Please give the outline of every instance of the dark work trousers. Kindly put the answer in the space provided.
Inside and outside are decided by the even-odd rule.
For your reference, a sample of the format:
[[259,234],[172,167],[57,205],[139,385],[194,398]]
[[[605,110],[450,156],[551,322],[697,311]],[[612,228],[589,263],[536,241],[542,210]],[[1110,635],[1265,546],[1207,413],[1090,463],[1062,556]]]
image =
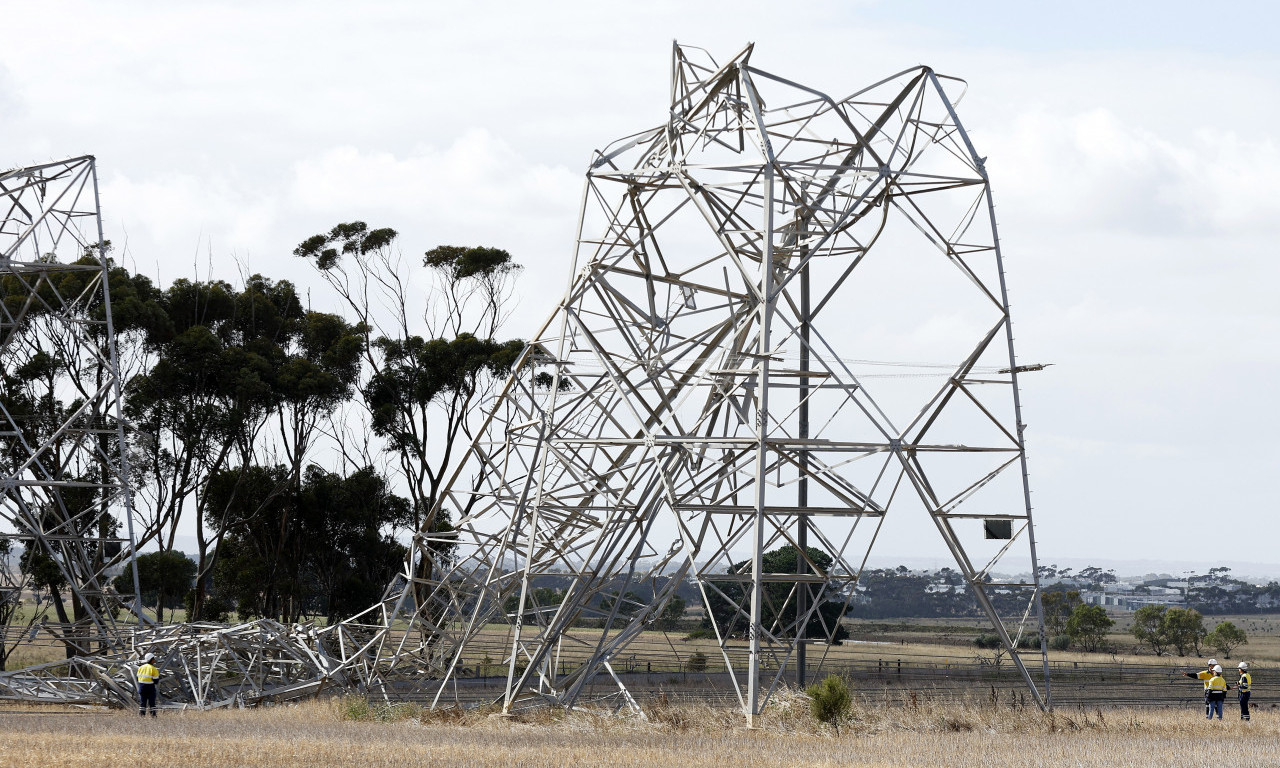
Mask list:
[[1215,695],[1211,695],[1208,702],[1209,708],[1206,718],[1211,719],[1215,713],[1220,721],[1222,719],[1223,705],[1225,697],[1225,692],[1219,692]]
[[149,705],[152,717],[156,717],[157,699],[157,692],[155,683],[138,684],[139,700],[139,712],[140,716],[145,716]]
[[1251,695],[1251,692],[1241,692],[1239,695],[1240,715],[1242,720],[1250,720],[1250,712],[1249,703]]
[[1205,709],[1207,718],[1212,718],[1212,711],[1210,701],[1209,689],[1205,687],[1204,693]]

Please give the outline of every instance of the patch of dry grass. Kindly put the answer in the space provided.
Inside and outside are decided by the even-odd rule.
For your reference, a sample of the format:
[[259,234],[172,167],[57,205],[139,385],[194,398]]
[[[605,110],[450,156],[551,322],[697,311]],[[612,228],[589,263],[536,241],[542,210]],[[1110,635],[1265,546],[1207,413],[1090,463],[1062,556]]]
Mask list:
[[1262,712],[1248,724],[1233,720],[1206,722],[1195,709],[1059,711],[1048,715],[1033,709],[988,708],[976,703],[941,703],[907,698],[891,707],[859,702],[851,722],[837,733],[811,721],[803,697],[795,693],[779,696],[757,730],[745,730],[741,716],[732,710],[688,703],[659,702],[648,708],[646,719],[587,711],[536,710],[505,719],[491,710],[400,711],[395,717],[352,719],[351,702],[338,699],[255,710],[168,712],[155,721],[126,712],[13,714],[0,707],[0,766],[124,766],[178,768],[225,764],[294,766],[340,765],[383,766],[544,766],[593,765],[698,768],[806,766],[1058,766],[1196,766],[1224,762],[1239,766],[1280,764],[1280,717]]

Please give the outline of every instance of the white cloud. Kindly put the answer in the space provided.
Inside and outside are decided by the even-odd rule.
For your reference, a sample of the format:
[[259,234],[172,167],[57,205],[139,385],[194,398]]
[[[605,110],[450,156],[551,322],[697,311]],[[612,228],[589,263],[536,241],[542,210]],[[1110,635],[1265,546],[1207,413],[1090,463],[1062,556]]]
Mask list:
[[1197,133],[1195,139],[1201,145],[1211,149],[1208,166],[1201,169],[1208,182],[1205,188],[1197,191],[1196,200],[1212,212],[1212,220],[1220,230],[1262,229],[1274,231],[1280,224],[1280,149],[1271,135],[1261,140],[1245,139],[1232,130],[1206,130]]
[[[1021,359],[1058,365],[1024,381],[1033,467],[1053,467],[1056,482],[1032,484],[1055,550],[1114,556],[1132,549],[1121,536],[1083,538],[1079,531],[1123,517],[1147,525],[1131,496],[1177,521],[1202,514],[1204,497],[1178,486],[1189,475],[1234,478],[1213,488],[1225,525],[1271,503],[1265,472],[1275,466],[1276,410],[1264,407],[1274,387],[1280,316],[1273,294],[1280,275],[1274,244],[1280,217],[1280,146],[1270,134],[1278,107],[1275,53],[1260,47],[1267,25],[1243,32],[1228,13],[1175,4],[1155,28],[1139,22],[1148,45],[1140,49],[1113,29],[1102,41],[1087,39],[1108,14],[1066,16],[1070,24],[1052,25],[1030,4],[1014,15],[993,7],[935,14],[901,3],[802,2],[797,12],[823,24],[759,24],[777,9],[763,2],[613,6],[570,0],[552,7],[512,2],[435,5],[396,0],[361,5],[309,2],[96,3],[54,0],[4,9],[13,29],[58,29],[56,56],[40,34],[12,34],[0,62],[0,166],[91,153],[99,156],[108,236],[128,243],[139,268],[172,280],[212,254],[214,274],[236,276],[231,255],[276,278],[308,283],[314,272],[289,253],[302,238],[353,217],[400,230],[406,255],[444,243],[482,243],[506,248],[528,267],[517,287],[523,303],[512,335],[528,334],[563,290],[589,150],[663,121],[671,38],[703,46],[722,59],[753,39],[757,67],[840,94],[921,61],[969,81],[960,115],[992,172]],[[868,322],[847,325],[881,347],[931,350],[970,338],[967,315],[939,308],[935,321],[908,330],[867,308]],[[1171,525],[1136,532],[1174,558],[1196,551]],[[1225,443],[1232,467],[1182,450]],[[1267,560],[1274,525],[1249,543]],[[1123,455],[1129,437],[1149,448]],[[1222,425],[1230,420],[1254,422],[1232,433]],[[934,297],[916,284],[917,306]],[[1204,41],[1232,41],[1226,54]]]
[[1006,132],[990,133],[991,167],[1001,201],[1021,215],[1064,228],[1109,228],[1155,234],[1208,234],[1242,230],[1274,230],[1280,220],[1280,188],[1273,182],[1280,170],[1280,152],[1271,138],[1247,139],[1222,129],[1207,129],[1173,139],[1125,122],[1107,108],[1102,107],[1067,115],[1041,110],[1020,114]]
[[471,130],[443,150],[421,145],[402,158],[385,151],[363,151],[351,146],[336,147],[295,163],[291,194],[294,204],[306,209],[335,213],[374,208],[441,221],[488,222],[572,216],[581,185],[580,176],[565,169],[537,164],[513,151],[507,144],[483,130]]
[[[193,256],[199,255],[201,262],[209,251],[224,257],[233,254],[243,257],[249,252],[269,248],[276,237],[278,207],[274,194],[255,192],[226,180],[211,180],[187,174],[170,174],[134,179],[120,172],[105,177],[102,194],[104,222],[117,242],[127,237],[140,270],[149,274],[158,267],[160,278],[166,282],[178,276],[189,276]],[[131,246],[134,241],[145,244],[141,251]]]
[[9,70],[2,64],[0,64],[0,123],[13,121],[21,109],[21,101]]

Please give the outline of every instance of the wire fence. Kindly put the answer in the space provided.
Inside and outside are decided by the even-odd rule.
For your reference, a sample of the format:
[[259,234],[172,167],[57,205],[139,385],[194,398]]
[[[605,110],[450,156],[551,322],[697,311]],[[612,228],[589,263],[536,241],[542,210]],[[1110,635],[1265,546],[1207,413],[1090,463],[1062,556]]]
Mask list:
[[[964,700],[994,705],[1036,706],[1023,677],[1008,656],[964,659],[915,653],[823,663],[807,669],[806,682],[813,683],[832,673],[849,680],[856,694],[871,702],[893,705],[912,703],[921,697],[938,700]],[[1195,705],[1203,702],[1203,682],[1184,676],[1191,668],[1188,663],[1111,661],[1050,661],[1048,690],[1056,707],[1172,706]],[[729,655],[735,672],[724,671],[723,660],[707,659],[706,669],[695,671],[665,655],[633,653],[610,662],[631,696],[642,701],[659,698],[735,705],[746,682],[746,651]],[[486,669],[465,669],[439,700],[465,705],[501,700],[507,681],[507,666],[494,665]],[[780,685],[794,687],[799,683],[793,664],[779,677],[776,666],[763,665],[761,691]],[[1271,707],[1271,686],[1267,684],[1268,669],[1254,665],[1254,706]],[[588,699],[618,692],[618,686],[603,669],[583,692]],[[1045,691],[1043,666],[1038,657],[1024,657],[1032,680],[1040,691]],[[576,671],[577,663],[563,661],[543,667],[559,677]],[[405,700],[424,701],[435,697],[407,688],[398,693]]]
[[[972,700],[1009,706],[1035,706],[1027,684],[1008,654],[951,645],[943,654],[927,643],[851,641],[841,646],[810,646],[805,682],[812,683],[832,673],[850,681],[856,694],[870,701],[892,705],[912,701],[912,696]],[[745,688],[748,653],[746,644],[735,641],[722,649],[711,640],[692,639],[681,632],[644,632],[610,660],[610,665],[632,696],[641,701],[659,698],[737,705],[739,689]],[[1198,670],[1200,659],[1167,657],[1140,662],[1121,660],[1050,660],[1048,689],[1056,706],[1160,706],[1193,705],[1203,701],[1203,684],[1183,673]],[[474,705],[500,700],[506,688],[512,640],[504,626],[473,639],[439,702]],[[599,630],[575,629],[564,634],[554,654],[543,662],[540,669],[558,679],[575,673],[607,639]],[[72,629],[55,625],[43,627],[36,642],[19,642],[5,665],[11,670],[34,661],[50,661],[61,657],[66,649],[47,632]],[[762,658],[761,691],[798,685],[795,658],[766,655]],[[430,703],[437,700],[438,681],[400,681],[388,693],[396,700]],[[1255,707],[1272,707],[1269,666],[1252,664]],[[620,689],[602,667],[581,692],[587,698],[604,698]],[[1023,659],[1037,688],[1044,692],[1044,670],[1038,653],[1024,653]],[[4,643],[30,639],[29,630],[20,639],[17,628],[0,628]]]

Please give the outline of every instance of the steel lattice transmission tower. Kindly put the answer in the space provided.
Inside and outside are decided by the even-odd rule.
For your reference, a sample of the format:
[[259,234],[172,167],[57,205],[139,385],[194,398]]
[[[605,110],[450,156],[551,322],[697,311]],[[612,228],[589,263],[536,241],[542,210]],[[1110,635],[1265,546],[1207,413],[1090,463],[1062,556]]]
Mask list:
[[0,530],[0,536],[16,539],[64,579],[59,610],[67,620],[41,626],[78,655],[115,650],[126,641],[117,616],[122,605],[136,606],[136,570],[132,594],[120,595],[109,585],[108,569],[132,558],[132,516],[121,407],[121,389],[94,158],[89,156],[0,172]]
[[[857,611],[860,582],[873,544],[899,521],[936,532],[1037,702],[1049,704],[1048,674],[1009,306],[987,172],[954,111],[960,81],[917,67],[838,99],[753,67],[750,45],[721,66],[698,49],[675,46],[666,122],[596,152],[588,169],[573,268],[566,295],[514,366],[462,463],[416,537],[403,577],[369,611],[333,626],[284,628],[267,621],[228,629],[204,625],[136,632],[131,639],[185,670],[167,696],[207,705],[305,695],[332,685],[369,692],[428,688],[435,703],[483,695],[482,677],[499,667],[506,673],[504,708],[605,698],[632,706],[625,653],[653,642],[652,628],[686,579],[693,579],[749,723],[778,686],[826,664],[844,614]],[[59,318],[85,337],[79,352],[107,377],[41,444],[18,439],[27,425],[7,411],[5,491],[3,519],[53,555],[108,633],[101,569],[110,561],[111,505],[126,504],[119,397],[100,238],[76,234],[98,214],[83,196],[93,160],[85,159],[1,174],[7,211],[0,277],[24,290],[4,296],[3,372],[15,372],[38,352],[14,332],[38,322],[37,338]],[[76,672],[57,665],[0,680],[0,696],[57,699],[130,696],[123,652]],[[1040,670],[1029,669],[1018,649],[1037,636]],[[96,257],[77,267],[67,261],[96,243]],[[92,502],[76,511],[65,500],[73,489]]]
[[[386,645],[391,660],[426,659],[440,701],[498,642],[503,644],[507,708],[532,700],[571,705],[588,697],[596,678],[616,684],[613,695],[632,701],[617,661],[668,604],[682,579],[694,577],[749,720],[797,667],[820,665],[856,592],[868,553],[887,520],[915,515],[939,536],[1038,703],[1048,702],[1048,664],[1042,638],[1032,641],[1042,669],[1030,671],[1017,648],[1043,635],[1012,332],[988,175],[953,108],[963,82],[917,67],[838,100],[752,66],[750,45],[721,66],[699,50],[676,45],[673,52],[670,112],[665,124],[616,142],[595,155],[587,174],[574,266],[566,296],[515,366],[469,456],[437,505],[457,520],[454,532],[419,533],[405,591],[381,608],[384,617],[408,609],[421,632],[419,644]],[[537,589],[551,577],[572,584],[560,595]],[[1012,571],[1026,576],[993,582],[993,574]]]

